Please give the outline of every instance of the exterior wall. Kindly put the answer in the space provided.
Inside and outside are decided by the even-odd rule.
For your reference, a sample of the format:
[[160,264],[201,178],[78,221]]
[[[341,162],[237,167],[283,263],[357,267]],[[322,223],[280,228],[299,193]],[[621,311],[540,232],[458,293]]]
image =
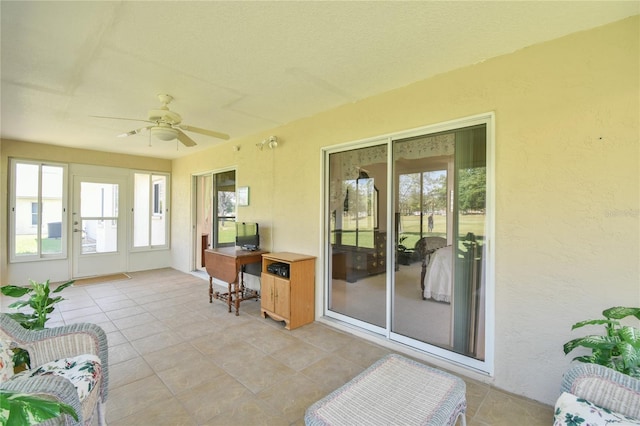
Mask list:
[[[581,334],[569,331],[573,322],[599,316],[602,310],[613,305],[640,306],[640,125],[639,16],[551,41],[363,100],[250,137],[232,140],[208,151],[173,161],[172,183],[172,266],[185,272],[192,268],[193,250],[187,235],[192,235],[191,174],[236,166],[238,186],[250,186],[250,206],[238,208],[238,220],[260,222],[263,248],[274,251],[291,251],[321,256],[321,148],[491,111],[496,113],[496,183],[495,377],[484,379],[502,389],[551,404],[558,395],[561,378],[571,359],[562,353],[562,343]],[[272,134],[280,140],[277,148],[260,151],[254,145]],[[323,295],[321,269],[316,267],[316,299],[320,302]]]

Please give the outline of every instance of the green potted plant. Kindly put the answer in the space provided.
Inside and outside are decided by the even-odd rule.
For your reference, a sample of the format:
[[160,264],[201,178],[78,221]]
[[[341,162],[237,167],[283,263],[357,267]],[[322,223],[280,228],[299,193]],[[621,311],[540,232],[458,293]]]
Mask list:
[[[56,304],[64,300],[61,296],[51,297],[53,293],[58,293],[70,286],[73,285],[74,281],[69,281],[59,286],[53,290],[50,289],[49,280],[42,283],[30,280],[30,287],[24,287],[12,285],[7,285],[0,287],[0,292],[4,295],[18,298],[26,295],[30,295],[29,299],[19,300],[9,305],[9,308],[20,309],[24,307],[28,307],[32,309],[27,313],[22,312],[8,313],[6,314],[22,325],[26,329],[34,330],[45,329],[45,324],[49,318],[49,314],[53,311]],[[13,362],[18,371],[26,366],[30,368],[29,356],[27,352],[21,349],[14,349]]]
[[567,354],[579,347],[583,347],[592,350],[590,355],[579,356],[573,359],[581,362],[599,364],[636,378],[640,378],[640,329],[629,325],[622,324],[619,320],[629,317],[640,319],[640,308],[628,307],[613,307],[602,311],[604,319],[595,319],[578,322],[572,326],[572,330],[589,325],[605,325],[605,335],[589,335],[574,339],[564,344],[564,353]]
[[34,395],[13,392],[0,389],[0,424],[8,426],[21,426],[38,424],[46,420],[57,417],[63,414],[67,414],[73,417],[77,421],[79,417],[72,407],[66,404],[53,400],[47,399]]

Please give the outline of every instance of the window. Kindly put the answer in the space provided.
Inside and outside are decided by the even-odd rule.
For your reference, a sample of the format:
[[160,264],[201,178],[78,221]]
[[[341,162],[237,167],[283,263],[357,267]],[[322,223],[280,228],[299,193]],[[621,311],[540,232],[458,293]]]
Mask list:
[[169,224],[168,217],[168,207],[166,196],[168,189],[169,176],[167,174],[153,173],[139,173],[134,173],[133,230],[133,244],[134,248],[164,248],[168,247]]
[[31,210],[32,216],[31,223],[33,226],[37,226],[38,222],[38,203],[34,202],[32,202],[31,205]]
[[11,261],[37,260],[43,258],[60,258],[66,256],[66,236],[64,231],[66,227],[66,191],[67,169],[65,165],[35,162],[23,160],[11,160],[10,239]]
[[156,215],[162,215],[162,205],[161,194],[160,189],[161,191],[161,185],[157,182],[153,184],[153,214]]

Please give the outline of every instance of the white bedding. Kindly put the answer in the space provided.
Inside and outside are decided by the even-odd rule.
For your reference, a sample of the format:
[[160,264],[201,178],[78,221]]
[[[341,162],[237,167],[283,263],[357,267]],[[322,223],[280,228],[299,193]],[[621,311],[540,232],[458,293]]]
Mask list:
[[435,251],[432,255],[426,270],[424,286],[424,298],[451,303],[452,273],[452,246],[447,246]]

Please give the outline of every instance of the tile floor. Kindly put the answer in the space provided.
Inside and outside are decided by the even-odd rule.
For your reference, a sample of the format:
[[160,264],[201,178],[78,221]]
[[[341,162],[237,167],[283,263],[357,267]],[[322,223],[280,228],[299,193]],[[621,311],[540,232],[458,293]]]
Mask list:
[[[94,322],[103,327],[109,339],[110,389],[107,407],[107,421],[110,426],[132,425],[303,425],[305,408],[348,381],[391,350],[317,322],[291,331],[285,330],[282,323],[260,317],[258,301],[242,302],[240,316],[228,313],[226,305],[219,300],[209,304],[207,299],[208,283],[199,277],[169,269],[130,273],[132,279],[96,284],[79,285],[66,289],[61,293],[66,300],[59,304],[48,326],[78,322]],[[467,386],[467,425],[552,425],[552,407],[506,393],[479,382],[465,379]],[[4,299],[0,307],[4,312],[12,301]]]

